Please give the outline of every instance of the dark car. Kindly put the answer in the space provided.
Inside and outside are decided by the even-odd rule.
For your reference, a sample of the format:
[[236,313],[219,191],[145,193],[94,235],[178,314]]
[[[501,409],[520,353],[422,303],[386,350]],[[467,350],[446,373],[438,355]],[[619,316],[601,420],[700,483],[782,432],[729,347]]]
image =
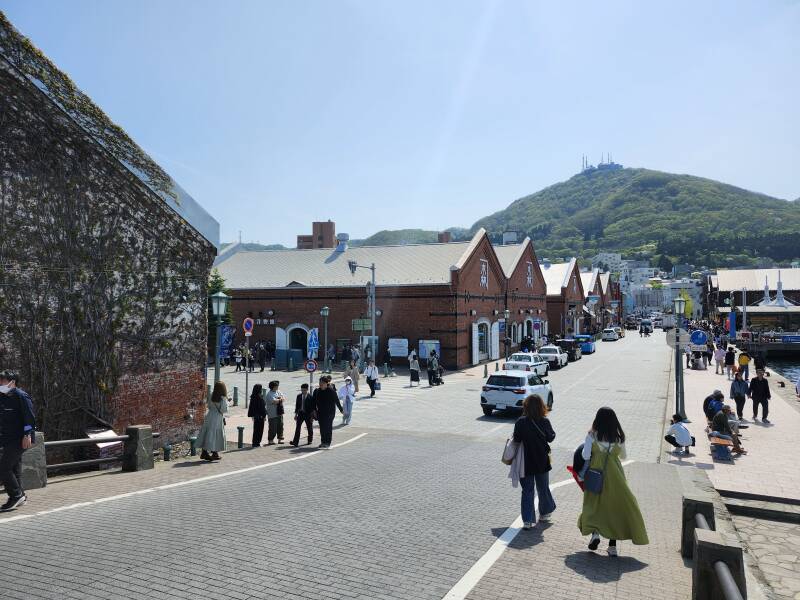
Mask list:
[[566,338],[557,340],[556,344],[564,350],[567,353],[569,362],[574,362],[578,360],[582,357],[581,342],[573,338]]

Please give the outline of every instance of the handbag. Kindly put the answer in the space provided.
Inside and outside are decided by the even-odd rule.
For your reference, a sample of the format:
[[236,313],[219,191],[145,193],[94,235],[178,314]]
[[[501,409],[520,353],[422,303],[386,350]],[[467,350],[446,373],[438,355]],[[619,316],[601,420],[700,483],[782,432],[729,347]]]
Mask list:
[[518,450],[519,446],[519,442],[515,442],[510,438],[508,438],[505,445],[503,453],[501,458],[501,462],[506,465],[511,465]]
[[375,380],[374,387],[375,390],[377,391],[381,390],[381,383],[379,380]]
[[602,470],[592,469],[587,470],[584,479],[585,490],[597,494],[601,494],[604,486],[604,473],[606,469],[611,449],[611,444],[606,453],[606,457],[603,468]]

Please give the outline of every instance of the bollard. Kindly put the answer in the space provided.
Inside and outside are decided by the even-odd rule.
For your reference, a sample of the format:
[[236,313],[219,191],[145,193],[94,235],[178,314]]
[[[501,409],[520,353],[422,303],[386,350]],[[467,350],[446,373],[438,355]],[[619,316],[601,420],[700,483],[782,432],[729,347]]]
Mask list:
[[163,460],[166,461],[170,461],[172,448],[171,444],[165,444],[163,447]]
[[270,369],[271,371],[275,371],[276,369],[276,362],[275,358],[272,358],[270,362]]
[[484,365],[484,371],[483,378],[488,378],[488,365],[486,362]]
[[190,456],[196,456],[197,452],[196,451],[197,436],[191,436],[189,437],[190,447]]
[[385,378],[389,376],[389,370],[388,363],[385,362],[384,365],[384,376]]
[[243,439],[245,427],[243,426],[237,426],[238,433],[237,446],[240,449],[244,447],[244,443]]
[[292,357],[289,357],[288,362],[288,371],[293,371],[294,369],[294,362]]
[[154,467],[153,454],[153,439],[151,426],[147,425],[133,425],[126,428],[126,434],[129,438],[124,441],[122,460],[122,471],[129,472],[151,469]]
[[496,369],[495,367],[495,372],[499,372],[499,363],[498,361],[495,365]]
[[233,393],[233,405],[234,407],[238,406],[238,387],[234,386]]

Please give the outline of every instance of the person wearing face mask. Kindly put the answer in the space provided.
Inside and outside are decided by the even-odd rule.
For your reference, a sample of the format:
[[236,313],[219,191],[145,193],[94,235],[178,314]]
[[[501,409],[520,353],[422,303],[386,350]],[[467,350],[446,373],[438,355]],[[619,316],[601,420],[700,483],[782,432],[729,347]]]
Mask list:
[[17,387],[18,376],[16,372],[4,371],[0,375],[0,479],[8,496],[7,502],[0,506],[0,512],[15,510],[27,503],[27,498],[21,483],[21,464],[23,452],[35,443],[35,421],[31,398],[26,392]]

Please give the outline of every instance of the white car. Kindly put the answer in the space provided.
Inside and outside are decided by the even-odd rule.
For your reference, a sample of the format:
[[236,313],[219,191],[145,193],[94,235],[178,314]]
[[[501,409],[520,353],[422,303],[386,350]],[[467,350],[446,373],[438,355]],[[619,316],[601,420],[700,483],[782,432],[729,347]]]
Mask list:
[[617,331],[613,328],[607,328],[602,331],[602,341],[617,341],[619,338]]
[[543,358],[548,361],[550,368],[560,368],[568,364],[568,353],[558,346],[552,345],[547,345],[542,347],[538,350],[538,354]]
[[503,370],[517,370],[533,372],[541,376],[547,376],[549,373],[549,364],[547,360],[535,353],[515,353],[509,357],[503,366]]
[[548,407],[552,409],[553,401],[552,389],[547,379],[542,379],[539,375],[525,371],[516,370],[497,372],[491,375],[482,389],[481,396],[481,405],[484,415],[490,416],[494,410],[512,410],[521,412],[523,400],[530,394],[539,394],[545,401]]

